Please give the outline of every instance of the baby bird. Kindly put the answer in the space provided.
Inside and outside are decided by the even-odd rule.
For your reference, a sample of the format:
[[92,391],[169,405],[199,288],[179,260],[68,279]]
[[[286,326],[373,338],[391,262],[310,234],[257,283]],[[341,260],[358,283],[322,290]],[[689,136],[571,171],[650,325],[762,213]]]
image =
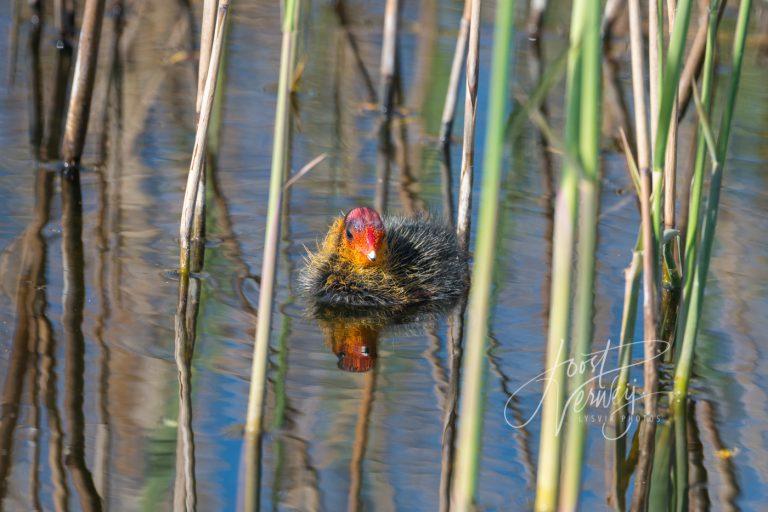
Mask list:
[[323,305],[347,307],[405,307],[430,304],[447,306],[456,301],[466,290],[468,283],[466,255],[460,250],[454,231],[445,224],[423,217],[381,217],[373,208],[357,207],[334,221],[318,251],[308,255],[307,263],[299,278],[299,288],[304,296]]

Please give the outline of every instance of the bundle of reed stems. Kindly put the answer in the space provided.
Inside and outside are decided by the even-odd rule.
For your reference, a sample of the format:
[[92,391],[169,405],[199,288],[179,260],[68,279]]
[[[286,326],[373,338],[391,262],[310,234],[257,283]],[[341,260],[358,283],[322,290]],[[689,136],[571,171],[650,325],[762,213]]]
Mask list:
[[[612,418],[620,431],[618,416],[626,406],[632,345],[642,277],[644,386],[641,395],[646,420],[639,425],[639,449],[631,501],[631,510],[655,510],[661,506],[688,510],[688,463],[685,413],[694,351],[714,239],[725,160],[738,89],[751,1],[741,0],[733,38],[732,71],[717,135],[709,118],[713,109],[713,66],[722,1],[712,0],[700,16],[705,22],[706,45],[698,34],[685,57],[693,2],[686,0],[667,3],[668,39],[662,30],[661,3],[648,2],[648,67],[644,61],[642,17],[639,0],[628,1],[635,136],[634,146],[621,134],[628,167],[639,199],[641,225],[627,272],[620,338],[619,371]],[[555,215],[553,271],[546,367],[549,373],[544,392],[535,510],[577,510],[579,501],[586,433],[575,409],[563,410],[564,400],[584,383],[588,375],[580,371],[566,378],[563,364],[568,361],[581,362],[589,350],[592,333],[595,262],[597,258],[595,242],[599,184],[600,114],[600,12],[598,3],[576,1],[573,7],[566,91],[566,120],[563,168]],[[696,155],[690,184],[677,187],[678,126],[690,95],[695,101]],[[625,443],[617,444],[615,497],[617,508],[623,510],[629,475],[619,475],[624,469]],[[668,397],[660,380],[658,361],[662,356],[675,363],[673,391]],[[690,71],[698,59],[703,59],[700,91]],[[687,219],[675,218],[675,202],[687,202]],[[709,193],[705,204],[703,195],[707,167],[709,171]],[[573,268],[575,239],[579,245],[578,264]],[[564,439],[559,420],[567,416]],[[571,312],[572,282],[575,286],[573,316]]]

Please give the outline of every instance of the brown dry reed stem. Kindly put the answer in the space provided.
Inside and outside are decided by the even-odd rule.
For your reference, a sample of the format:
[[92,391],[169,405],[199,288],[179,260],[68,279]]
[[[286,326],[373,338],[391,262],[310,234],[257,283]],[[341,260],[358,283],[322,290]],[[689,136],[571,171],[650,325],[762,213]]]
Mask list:
[[63,144],[63,158],[66,166],[78,166],[82,154],[86,135],[97,62],[99,43],[104,11],[105,0],[86,0],[84,10],[68,112],[66,120]]
[[[699,25],[690,48],[688,56],[681,74],[680,82],[678,88],[678,121],[682,120],[685,113],[691,97],[691,84],[695,82],[700,75],[704,58],[706,46],[708,21],[709,19],[709,0],[699,0]],[[721,18],[726,2],[720,2],[717,16]]]
[[224,35],[224,28],[228,14],[229,0],[220,0],[216,20],[216,26],[210,60],[207,72],[191,161],[182,209],[180,228],[180,273],[185,274],[190,271],[189,259],[190,255],[190,241],[194,218],[194,211],[205,160],[205,150],[207,143],[207,135],[214,99]]
[[639,0],[629,0],[628,6],[629,12],[632,82],[632,87],[634,106],[635,128],[637,155],[637,162],[640,169],[648,169],[650,165],[650,148],[647,118],[645,87],[643,79],[644,60],[643,55],[642,21],[640,14]]
[[475,148],[475,132],[477,108],[478,76],[479,46],[480,14],[481,0],[471,0],[469,38],[466,63],[466,87],[464,113],[464,126],[457,219],[457,231],[459,246],[464,251],[468,251],[470,238],[472,201],[472,190]]
[[216,23],[216,15],[218,0],[204,0],[201,24],[201,35],[199,55],[198,77],[196,107],[196,113],[199,114],[201,110],[204,87],[211,55]]
[[399,9],[399,0],[386,0],[384,18],[383,38],[380,71],[381,76],[380,90],[381,112],[387,116],[391,114],[394,90],[394,81],[396,69],[397,49],[397,40]]
[[640,427],[640,455],[635,477],[635,486],[632,499],[632,510],[645,510],[652,466],[655,431],[655,422],[652,418],[656,413],[658,382],[658,373],[656,353],[656,295],[654,274],[655,270],[653,227],[652,226],[650,198],[652,186],[649,168],[644,168],[640,170],[641,193],[640,200],[641,208],[643,255],[643,295],[644,341],[644,388],[643,392],[645,420]]
[[[200,55],[198,69],[198,79],[196,105],[196,121],[198,120],[202,103],[206,76],[210,62],[214,33],[218,0],[205,0],[203,7],[201,26]],[[196,195],[191,236],[191,252],[190,271],[195,272],[202,271],[204,252],[205,222],[206,174],[205,170],[206,158],[203,154],[203,168],[200,174],[200,180]],[[225,25],[222,31],[222,39],[226,30]]]
[[[651,224],[650,201],[651,188],[650,163],[651,148],[646,120],[645,88],[643,78],[642,33],[639,0],[629,0],[629,8],[632,78],[635,119],[640,184],[639,196],[642,222],[641,229],[643,277],[644,313],[644,351],[645,413],[650,416],[655,410],[655,393],[657,385],[657,372],[655,354],[656,309],[655,272],[655,246]],[[652,427],[644,421],[640,431],[641,455],[638,463],[633,501],[633,510],[645,503],[647,487],[644,483],[649,480],[651,467],[651,454],[654,438],[650,431]],[[657,109],[653,99],[651,109],[653,120]],[[653,77],[651,83],[651,90],[655,91]],[[634,311],[626,311],[630,315],[634,315]],[[651,52],[651,57],[657,54]]]
[[449,146],[455,114],[462,68],[465,60],[470,22],[470,11],[472,0],[465,0],[464,6],[457,37],[456,45],[452,62],[447,91],[441,119],[441,125],[439,138],[440,142],[443,146]]

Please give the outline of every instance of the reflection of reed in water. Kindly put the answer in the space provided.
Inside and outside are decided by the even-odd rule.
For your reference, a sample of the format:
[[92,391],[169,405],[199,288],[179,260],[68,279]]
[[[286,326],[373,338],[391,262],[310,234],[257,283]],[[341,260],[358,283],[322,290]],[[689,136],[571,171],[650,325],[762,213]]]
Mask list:
[[82,327],[85,296],[84,275],[84,261],[82,237],[82,199],[78,169],[70,169],[62,174],[62,247],[64,282],[62,323],[64,328],[67,347],[66,354],[66,391],[65,406],[67,410],[69,437],[67,464],[72,476],[73,483],[78,492],[83,510],[101,510],[101,501],[94,484],[92,476],[85,463],[85,420],[83,408],[85,357],[85,347]]
[[[44,394],[49,388],[43,385],[43,378],[50,374],[48,360],[44,358],[39,379],[37,353],[47,354],[50,346],[50,326],[45,315],[46,304],[45,293],[46,243],[41,231],[48,222],[51,191],[51,174],[40,168],[36,174],[36,193],[35,216],[21,239],[21,264],[16,289],[16,324],[2,391],[2,411],[0,417],[0,501],[8,490],[7,483],[13,459],[13,436],[20,412],[19,408],[26,374],[29,369],[30,388],[33,396],[39,388]],[[32,496],[37,496],[38,479],[35,466],[30,482],[32,486]],[[35,405],[32,421],[37,424],[38,420],[36,399],[32,398]],[[49,421],[54,421],[58,416],[49,412]],[[37,454],[36,446],[32,465],[36,466]],[[56,434],[52,433],[49,445],[53,445]]]

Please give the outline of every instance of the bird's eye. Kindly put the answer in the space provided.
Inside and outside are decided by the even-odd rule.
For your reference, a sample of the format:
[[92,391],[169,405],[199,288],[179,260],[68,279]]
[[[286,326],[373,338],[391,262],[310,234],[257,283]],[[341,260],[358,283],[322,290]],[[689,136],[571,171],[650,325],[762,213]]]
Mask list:
[[351,240],[353,237],[351,230],[347,229],[346,231],[346,235],[347,239]]

